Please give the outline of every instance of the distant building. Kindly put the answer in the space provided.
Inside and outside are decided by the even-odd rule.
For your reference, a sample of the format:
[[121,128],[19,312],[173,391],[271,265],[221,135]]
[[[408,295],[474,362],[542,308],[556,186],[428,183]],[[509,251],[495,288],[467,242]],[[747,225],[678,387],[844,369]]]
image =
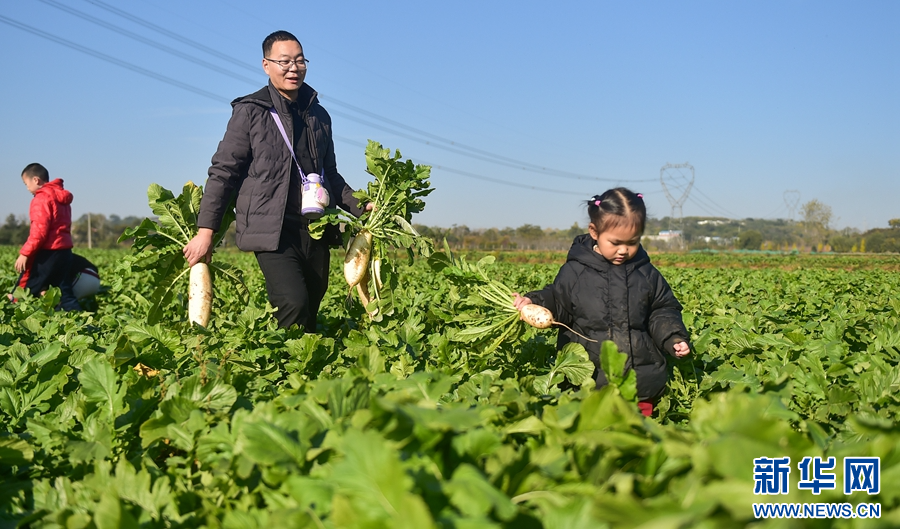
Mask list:
[[657,236],[650,235],[644,236],[643,239],[650,241],[656,241],[667,242],[678,239],[682,238],[682,231],[678,230],[664,230],[659,232]]
[[701,236],[697,237],[693,237],[695,242],[702,241],[708,244],[712,244],[721,246],[724,245],[729,245],[734,243],[737,241],[737,237],[729,237],[707,236]]

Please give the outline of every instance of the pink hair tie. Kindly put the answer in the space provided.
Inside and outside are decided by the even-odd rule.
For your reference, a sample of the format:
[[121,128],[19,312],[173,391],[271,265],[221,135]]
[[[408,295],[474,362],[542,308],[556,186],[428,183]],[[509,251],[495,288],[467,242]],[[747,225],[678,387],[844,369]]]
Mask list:
[[639,193],[636,196],[641,199],[643,199],[643,194]]
[[594,202],[595,206],[600,206],[601,202],[601,200],[597,200]]

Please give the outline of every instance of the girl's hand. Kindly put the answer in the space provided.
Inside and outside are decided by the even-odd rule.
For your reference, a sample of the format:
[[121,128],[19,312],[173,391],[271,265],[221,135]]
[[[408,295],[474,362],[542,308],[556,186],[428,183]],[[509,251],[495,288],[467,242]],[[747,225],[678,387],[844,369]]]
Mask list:
[[687,342],[678,342],[673,345],[675,355],[677,358],[681,358],[690,354],[690,348]]
[[528,297],[524,297],[517,293],[514,293],[513,307],[517,310],[521,311],[522,307],[533,303]]
[[25,271],[28,259],[27,256],[20,254],[15,262],[15,268],[16,272],[21,273]]

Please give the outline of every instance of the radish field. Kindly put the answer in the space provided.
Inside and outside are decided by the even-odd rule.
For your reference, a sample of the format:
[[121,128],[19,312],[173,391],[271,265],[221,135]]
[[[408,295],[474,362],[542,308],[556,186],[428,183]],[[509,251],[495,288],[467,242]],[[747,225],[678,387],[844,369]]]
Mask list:
[[[104,289],[81,313],[54,312],[59,293],[0,304],[0,527],[69,528],[366,528],[843,527],[899,527],[900,516],[900,257],[651,255],[681,302],[694,349],[685,360],[669,359],[670,387],[651,418],[640,416],[627,377],[611,376],[612,385],[597,392],[586,380],[593,369],[582,350],[555,351],[556,330],[524,329],[491,350],[462,338],[459,314],[466,300],[457,286],[423,258],[393,271],[393,309],[373,320],[355,297],[350,300],[341,274],[342,252],[333,253],[331,285],[320,313],[318,334],[277,330],[262,276],[252,254],[218,252],[214,259],[243,272],[249,300],[223,281],[215,286],[212,316],[207,330],[188,324],[186,284],[149,320],[157,280],[127,250],[75,250],[99,266]],[[797,487],[803,458],[880,457],[880,491],[844,493],[844,469],[838,462],[836,488],[815,493]],[[756,519],[751,506],[757,502],[879,504],[881,516],[870,519]],[[485,269],[514,290],[523,292],[550,284],[563,261],[552,255],[535,264],[525,255],[502,255]],[[790,458],[793,469],[786,494],[755,495],[754,458]],[[0,247],[0,278],[8,293],[14,282],[17,247]],[[613,349],[604,359],[620,369],[623,361]]]

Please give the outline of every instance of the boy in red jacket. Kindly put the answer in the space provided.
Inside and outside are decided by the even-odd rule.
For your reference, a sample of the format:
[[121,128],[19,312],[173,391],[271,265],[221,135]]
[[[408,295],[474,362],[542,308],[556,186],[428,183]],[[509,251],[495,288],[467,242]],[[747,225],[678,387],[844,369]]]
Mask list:
[[22,179],[29,192],[34,195],[30,207],[30,234],[15,263],[15,268],[21,275],[17,286],[28,289],[36,296],[42,295],[51,286],[58,286],[62,293],[59,307],[65,310],[79,310],[80,306],[72,291],[72,285],[69,279],[69,270],[72,258],[71,213],[72,194],[64,189],[62,179],[49,180],[49,174],[46,168],[37,163],[31,163],[22,171]]

